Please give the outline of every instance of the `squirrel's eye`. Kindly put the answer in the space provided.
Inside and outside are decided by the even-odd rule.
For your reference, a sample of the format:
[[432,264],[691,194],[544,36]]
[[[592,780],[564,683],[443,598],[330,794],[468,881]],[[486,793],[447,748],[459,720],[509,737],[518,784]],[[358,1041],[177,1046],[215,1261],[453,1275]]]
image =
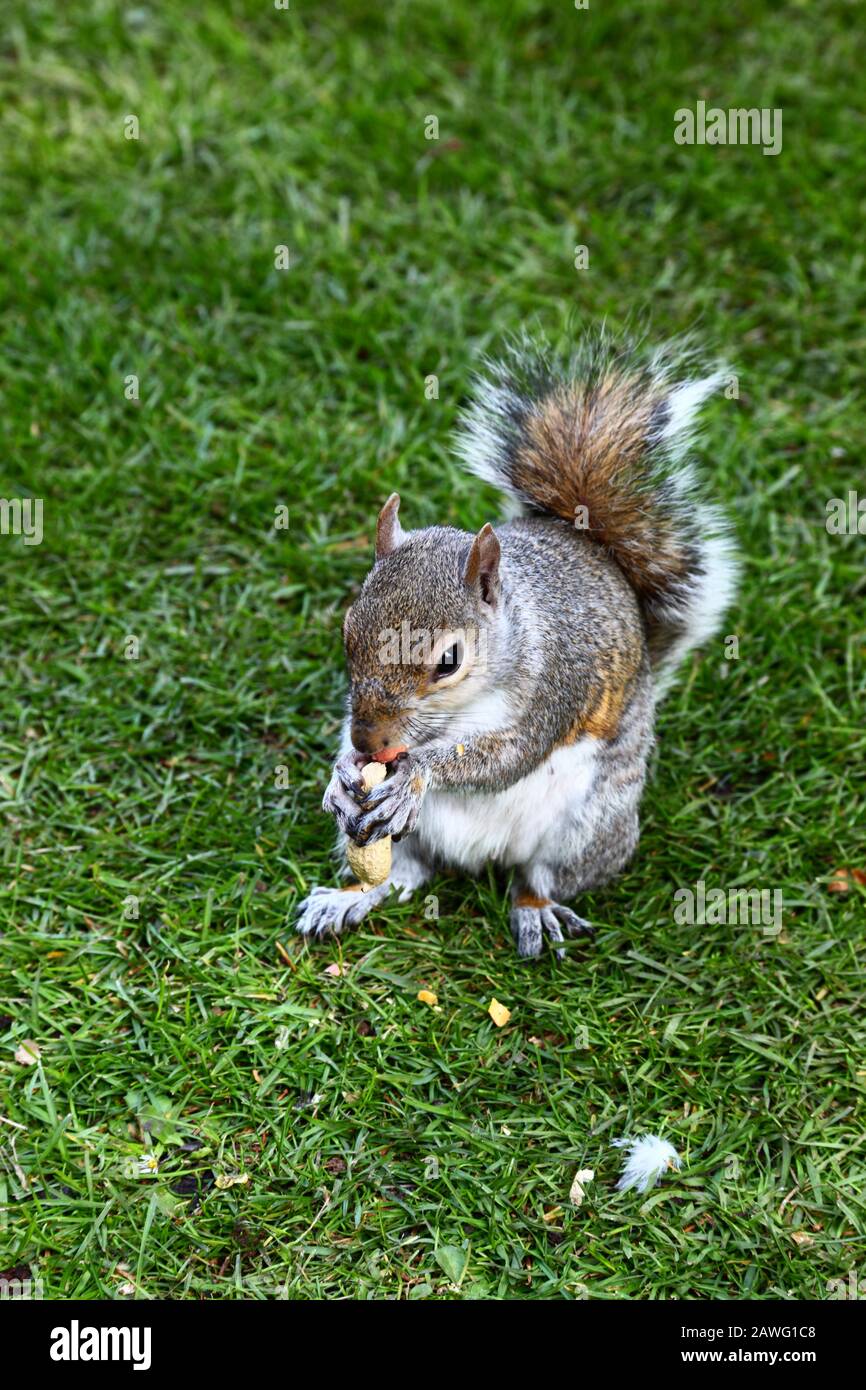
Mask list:
[[459,669],[461,657],[460,644],[456,643],[442,653],[435,668],[434,680],[439,680],[453,673]]

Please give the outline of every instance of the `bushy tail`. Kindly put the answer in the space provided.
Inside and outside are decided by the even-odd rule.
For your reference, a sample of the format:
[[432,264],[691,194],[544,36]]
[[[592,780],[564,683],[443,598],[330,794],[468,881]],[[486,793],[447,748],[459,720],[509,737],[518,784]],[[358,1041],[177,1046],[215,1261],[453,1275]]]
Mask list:
[[690,347],[675,343],[651,352],[633,341],[615,341],[602,330],[583,339],[567,361],[556,359],[548,348],[526,340],[512,347],[503,361],[487,363],[462,422],[456,450],[471,471],[501,488],[527,508],[550,513],[584,530],[615,558],[641,600],[658,690],[666,689],[685,653],[715,631],[737,585],[736,555],[722,510],[703,498],[693,463],[686,457],[698,408],[723,382],[723,369],[706,370]]

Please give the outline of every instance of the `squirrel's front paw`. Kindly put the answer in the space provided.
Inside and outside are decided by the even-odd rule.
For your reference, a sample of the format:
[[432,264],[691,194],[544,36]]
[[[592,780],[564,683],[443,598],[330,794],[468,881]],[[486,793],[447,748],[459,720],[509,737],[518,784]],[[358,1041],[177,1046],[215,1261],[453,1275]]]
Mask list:
[[373,843],[389,835],[396,839],[411,832],[415,827],[429,779],[429,773],[423,770],[409,758],[399,763],[396,771],[367,796],[361,808],[361,815],[352,833],[352,837],[358,845]]
[[331,779],[325,793],[322,805],[325,812],[334,815],[340,829],[353,838],[366,792],[361,770],[364,758],[353,749],[338,759],[334,766]]
[[314,887],[309,896],[298,906],[296,928],[301,935],[320,939],[324,937],[338,935],[347,927],[355,925],[375,906],[386,897],[390,890],[388,881],[367,892],[359,891],[359,884],[349,888],[329,887]]

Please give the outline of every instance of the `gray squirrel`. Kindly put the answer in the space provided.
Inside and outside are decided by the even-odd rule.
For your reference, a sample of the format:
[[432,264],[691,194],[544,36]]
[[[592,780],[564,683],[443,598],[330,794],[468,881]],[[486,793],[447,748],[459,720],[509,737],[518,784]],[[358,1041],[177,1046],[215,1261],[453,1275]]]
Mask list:
[[[343,631],[351,687],[341,747],[322,807],[360,845],[393,836],[391,876],[378,887],[316,887],[299,907],[298,930],[317,938],[355,924],[395,889],[404,902],[440,867],[459,868],[476,877],[489,860],[512,874],[511,930],[520,956],[539,956],[546,936],[560,958],[564,939],[593,930],[564,901],[610,881],[629,861],[638,843],[640,803],[653,736],[655,706],[686,654],[715,631],[735,591],[738,563],[723,513],[703,493],[688,452],[697,408],[722,384],[723,371],[707,369],[688,347],[674,342],[654,351],[601,330],[583,338],[566,361],[527,338],[486,369],[463,416],[456,450],[467,468],[511,497],[510,519],[472,534],[448,526],[403,530],[394,493],[377,518],[375,562],[346,616]],[[377,789],[365,791],[360,768],[379,752],[391,773]]]

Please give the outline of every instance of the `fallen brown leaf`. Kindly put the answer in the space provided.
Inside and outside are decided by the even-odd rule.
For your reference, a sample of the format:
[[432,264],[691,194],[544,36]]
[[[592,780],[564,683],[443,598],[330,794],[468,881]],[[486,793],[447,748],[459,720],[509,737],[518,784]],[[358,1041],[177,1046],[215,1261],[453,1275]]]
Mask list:
[[866,871],[858,868],[841,867],[834,870],[828,888],[828,892],[845,893],[851,890],[852,881],[862,886],[866,886]]

